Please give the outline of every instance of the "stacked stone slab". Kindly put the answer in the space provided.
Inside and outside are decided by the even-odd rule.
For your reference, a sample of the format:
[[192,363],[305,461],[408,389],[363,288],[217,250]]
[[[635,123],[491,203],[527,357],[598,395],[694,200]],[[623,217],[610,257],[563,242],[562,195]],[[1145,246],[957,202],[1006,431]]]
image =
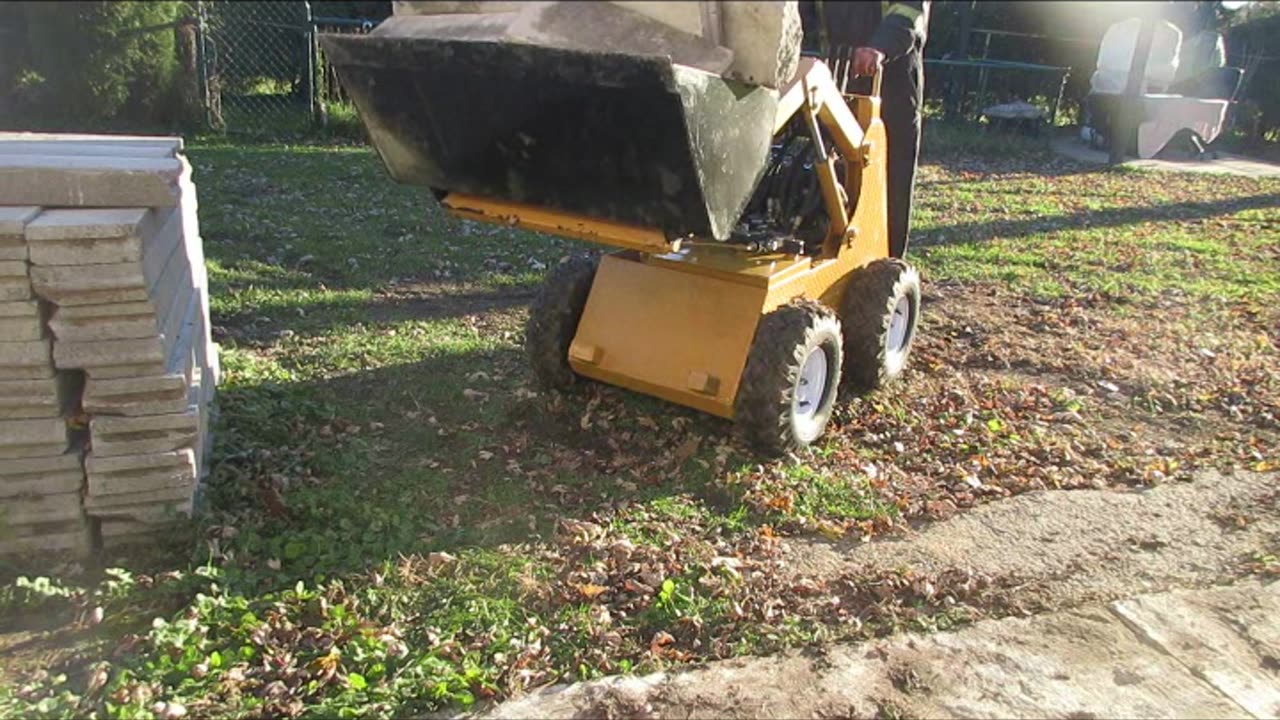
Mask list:
[[[0,349],[0,377],[12,366],[12,389],[0,388],[0,423],[12,412],[35,413],[66,425],[61,417],[75,417],[87,431],[84,456],[74,490],[77,512],[83,512],[96,541],[112,546],[157,531],[177,517],[190,513],[206,468],[211,405],[218,374],[217,350],[210,337],[207,279],[198,225],[195,187],[178,138],[160,138],[0,133],[0,219],[8,219],[0,236],[0,330],[14,329],[15,347],[7,354]],[[52,452],[51,437],[36,426],[0,426],[0,459],[7,445]],[[34,474],[46,473],[69,484],[72,471],[61,465],[27,463],[13,486],[35,487]]]
[[24,553],[37,549],[82,550],[88,546],[89,537],[81,506],[82,452],[69,435],[66,418],[75,395],[75,375],[56,371],[46,322],[50,309],[36,297],[31,287],[25,229],[42,211],[36,206],[0,206],[0,554]]

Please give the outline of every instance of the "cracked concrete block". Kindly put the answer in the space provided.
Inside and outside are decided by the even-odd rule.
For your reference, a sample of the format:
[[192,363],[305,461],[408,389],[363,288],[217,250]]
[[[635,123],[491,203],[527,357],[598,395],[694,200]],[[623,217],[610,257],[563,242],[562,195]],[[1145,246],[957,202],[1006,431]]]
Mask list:
[[0,260],[26,260],[28,256],[27,246],[24,234],[26,224],[40,214],[42,208],[30,206],[0,206]]
[[181,413],[187,409],[188,378],[181,374],[171,374],[109,379],[91,377],[87,380],[82,398],[82,404],[86,412],[93,414],[139,416]]
[[15,527],[80,521],[82,517],[80,493],[76,491],[62,494],[30,495],[5,498],[0,507],[0,529],[10,529]]
[[54,367],[52,361],[51,342],[47,339],[33,341],[17,342],[0,342],[0,379],[11,380],[48,378],[54,375]]
[[92,208],[88,209],[59,209],[47,210],[26,226],[26,235],[30,263],[37,265],[78,265],[105,264],[141,261],[144,249],[144,240],[152,237],[159,228],[160,216],[154,211],[144,208]]
[[200,425],[200,415],[198,409],[189,407],[185,412],[137,417],[121,417],[99,416],[93,417],[90,422],[90,434],[93,454],[98,457],[160,453],[196,447]]
[[77,451],[43,458],[11,459],[0,463],[0,500],[27,495],[42,495],[81,492],[85,482],[82,455]]
[[101,457],[92,452],[87,455],[85,463],[88,481],[88,498],[100,498],[110,495],[136,495],[175,488],[193,488],[195,479],[194,453],[190,448],[169,452],[109,457]]
[[68,448],[67,430],[65,422],[62,418],[44,419],[0,420],[0,459],[9,459],[48,457],[63,454]]
[[177,202],[176,182],[183,168],[176,158],[58,155],[0,154],[0,197],[13,204],[66,207],[174,207]]
[[61,416],[64,412],[69,411],[79,395],[79,384],[73,373],[58,373],[54,377],[28,380],[0,380],[0,419],[39,418],[52,418]]

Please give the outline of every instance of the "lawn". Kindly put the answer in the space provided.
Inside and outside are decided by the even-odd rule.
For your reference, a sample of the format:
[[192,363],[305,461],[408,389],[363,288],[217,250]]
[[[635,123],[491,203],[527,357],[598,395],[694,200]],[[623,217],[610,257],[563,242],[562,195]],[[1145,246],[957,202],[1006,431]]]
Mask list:
[[422,190],[393,185],[370,149],[356,147],[193,144],[216,337],[224,352],[215,461],[199,522],[150,547],[113,550],[102,568],[18,564],[4,569],[1,714],[394,716],[457,709],[551,683],[911,629],[931,630],[1020,609],[1000,600],[1017,577],[923,576],[909,568],[888,576],[793,580],[776,551],[785,538],[805,535],[870,541],[1015,494],[1045,488],[1138,487],[1181,480],[1199,468],[1265,470],[1276,466],[1280,444],[1280,181],[1083,168],[1030,147],[937,142],[920,171],[913,256],[925,278],[924,320],[909,376],[899,387],[841,405],[827,441],[803,457],[762,464],[737,445],[726,422],[594,383],[569,397],[535,391],[520,352],[526,307],[546,269],[581,244],[449,219]]

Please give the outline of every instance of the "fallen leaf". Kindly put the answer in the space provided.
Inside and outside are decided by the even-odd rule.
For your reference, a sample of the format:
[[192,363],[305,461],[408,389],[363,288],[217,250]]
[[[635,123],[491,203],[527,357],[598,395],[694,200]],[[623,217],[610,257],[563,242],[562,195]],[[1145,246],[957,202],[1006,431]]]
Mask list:
[[594,599],[608,590],[608,587],[588,583],[575,586],[582,596],[588,599]]

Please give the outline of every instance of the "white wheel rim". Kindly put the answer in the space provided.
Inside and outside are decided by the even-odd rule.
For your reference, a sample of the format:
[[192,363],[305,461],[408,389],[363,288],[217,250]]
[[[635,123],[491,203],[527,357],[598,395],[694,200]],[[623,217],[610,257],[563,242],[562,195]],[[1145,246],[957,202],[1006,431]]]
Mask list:
[[910,326],[910,299],[906,296],[900,297],[894,308],[890,324],[887,343],[888,352],[897,353],[902,352],[907,344]]
[[828,360],[825,350],[820,346],[811,350],[802,365],[793,394],[793,416],[799,420],[811,420],[818,412],[824,400],[828,376]]

